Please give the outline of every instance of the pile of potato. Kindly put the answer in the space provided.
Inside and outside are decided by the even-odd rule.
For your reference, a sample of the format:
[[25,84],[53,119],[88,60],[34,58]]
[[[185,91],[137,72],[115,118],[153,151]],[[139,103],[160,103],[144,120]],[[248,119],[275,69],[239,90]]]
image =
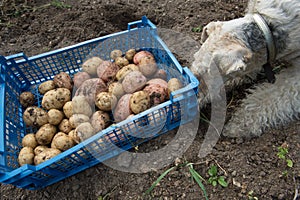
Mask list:
[[29,164],[33,164],[37,165],[53,157],[90,137],[114,123],[117,123],[144,111],[169,99],[170,93],[181,88],[182,84],[178,79],[172,78],[167,82],[167,72],[158,68],[155,58],[149,51],[141,51],[137,52],[133,48],[124,53],[119,50],[115,50],[110,53],[111,60],[103,60],[98,57],[91,57],[82,64],[82,71],[74,74],[73,78],[68,74],[64,72],[55,75],[54,79],[41,83],[38,88],[39,93],[43,95],[41,107],[34,106],[35,98],[31,92],[23,92],[20,96],[20,102],[25,109],[23,116],[24,123],[28,126],[37,128],[36,133],[29,133],[25,135],[22,141],[22,148],[19,154],[18,159],[20,165]]

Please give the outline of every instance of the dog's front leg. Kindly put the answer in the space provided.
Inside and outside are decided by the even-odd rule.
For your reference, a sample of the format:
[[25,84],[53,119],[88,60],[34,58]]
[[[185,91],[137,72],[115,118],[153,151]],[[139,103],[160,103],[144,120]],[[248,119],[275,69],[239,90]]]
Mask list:
[[236,111],[223,130],[223,135],[230,137],[249,137],[260,136],[263,132],[269,128],[274,128],[289,122],[296,117],[300,112],[300,84],[299,79],[300,75],[300,71],[295,68],[289,68],[279,74],[275,83],[273,84],[266,83],[255,88],[251,92],[243,101],[240,107]]

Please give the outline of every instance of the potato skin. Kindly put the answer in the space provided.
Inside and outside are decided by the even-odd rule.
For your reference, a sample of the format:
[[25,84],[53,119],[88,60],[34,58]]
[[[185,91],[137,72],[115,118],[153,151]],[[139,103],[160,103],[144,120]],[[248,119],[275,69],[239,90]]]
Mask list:
[[133,60],[134,64],[138,65],[140,61],[143,57],[150,56],[154,58],[153,54],[147,51],[141,51],[137,52],[134,56]]
[[116,49],[112,51],[111,50],[110,57],[110,58],[114,60],[119,57],[120,57],[124,54],[123,53],[121,50],[117,49]]
[[167,81],[167,72],[163,69],[158,69],[153,76],[153,78],[157,78]]
[[39,145],[35,148],[34,149],[34,154],[37,155],[43,152],[47,149],[49,148],[47,146]]
[[132,62],[134,57],[136,53],[136,50],[134,49],[130,49],[125,53],[125,57],[128,61]]
[[125,57],[118,57],[115,59],[115,63],[121,68],[122,68],[130,63],[129,62]]
[[96,76],[97,74],[97,70],[98,66],[104,61],[100,58],[98,57],[92,57],[85,61],[82,65],[82,70],[92,76]]
[[56,88],[56,89],[46,92],[42,100],[42,107],[46,109],[46,110],[55,109],[62,109],[65,103],[71,100],[71,93],[69,89],[63,88]]
[[69,149],[74,146],[74,142],[72,138],[68,135],[63,132],[58,132],[53,138],[51,145],[51,148],[56,148],[60,150],[61,151],[65,151]]
[[66,88],[71,91],[72,91],[73,85],[73,81],[69,75],[65,72],[60,72],[60,73],[55,75],[53,80],[56,87],[59,88]]
[[114,81],[116,79],[116,75],[120,68],[119,67],[116,63],[113,63],[109,61],[103,61],[99,67],[97,69],[97,73],[98,77],[104,81],[106,83],[112,81]]
[[110,84],[109,84],[108,88],[108,92],[112,94],[118,98],[118,99],[125,94],[125,92],[123,88],[122,83],[118,82],[114,82]]
[[150,107],[157,105],[167,100],[168,98],[168,89],[158,84],[149,84],[142,90],[148,93],[150,98]]
[[139,62],[139,69],[142,73],[144,75],[147,77],[153,76],[156,72],[158,69],[156,62],[154,58],[155,57],[150,56],[146,56],[142,58],[141,58]]
[[78,88],[82,85],[82,83],[85,81],[92,78],[91,77],[87,72],[83,72],[83,71],[81,72],[77,72],[76,75],[75,73],[73,79],[74,85],[77,89]]
[[36,106],[32,106],[27,108],[26,109],[23,114],[23,119],[26,125],[29,126],[39,127],[47,123],[48,123],[48,115],[46,111],[41,108],[40,108]]
[[133,93],[130,99],[130,108],[134,114],[137,114],[146,110],[150,107],[150,97],[148,93],[144,91],[139,91],[134,93]]
[[55,89],[56,87],[53,80],[49,80],[47,81],[46,81],[40,84],[38,88],[38,90],[40,94],[44,94],[49,91]]
[[133,71],[139,71],[139,67],[137,65],[133,64],[128,64],[130,65],[125,66],[118,71],[116,75],[117,80],[122,81],[125,76],[129,73]]
[[72,128],[76,128],[78,126],[82,123],[87,122],[89,122],[90,118],[87,116],[83,114],[73,114],[69,119],[70,124]]
[[66,117],[69,118],[73,115],[73,102],[72,101],[68,101],[68,103],[67,101],[63,107],[63,112]]
[[91,124],[88,122],[86,122],[81,124],[76,128],[74,133],[75,137],[74,139],[76,143],[79,143],[89,138],[95,134],[95,131]]
[[105,111],[110,111],[116,106],[117,102],[118,101],[116,96],[111,93],[106,92],[102,92],[97,95],[95,100],[95,104],[100,110]]
[[61,123],[60,122],[63,120],[64,116],[64,113],[62,111],[55,109],[50,109],[48,112],[48,122],[53,125],[57,125]]
[[34,162],[34,152],[32,147],[23,147],[20,151],[18,157],[18,161],[21,167],[22,166],[26,164],[33,164]]
[[52,139],[55,134],[56,134],[57,130],[56,126],[50,124],[46,124],[42,126],[36,133],[36,139],[38,143],[38,144],[42,145],[46,145],[50,144]]
[[22,92],[19,97],[19,100],[21,104],[24,108],[26,108],[30,106],[33,106],[35,102],[35,98],[33,94],[34,93],[32,93],[28,91],[24,92]]
[[25,147],[31,147],[33,150],[38,144],[36,140],[35,135],[34,133],[30,133],[28,134],[27,134],[23,137],[22,142],[22,146]]
[[68,119],[63,119],[59,125],[58,128],[61,132],[68,133],[72,130],[72,127]]
[[89,117],[92,115],[93,111],[90,105],[85,96],[79,95],[81,96],[77,96],[73,97],[72,101],[73,109],[73,114],[83,114]]
[[126,93],[133,93],[139,90],[140,90],[146,85],[147,79],[140,71],[133,71],[129,73],[123,78],[122,84],[123,88]]
[[167,85],[169,97],[171,93],[172,92],[173,92],[183,87],[183,86],[180,80],[176,78],[172,78],[168,81]]
[[52,158],[61,153],[61,151],[57,149],[53,148],[47,148],[49,149],[44,149],[46,150],[40,153],[34,157],[34,164],[37,165],[42,163]]
[[91,124],[95,130],[95,132],[98,132],[104,129],[108,126],[110,122],[110,118],[108,113],[102,111],[98,111],[94,113],[91,118],[90,121]]
[[118,102],[113,112],[113,115],[115,122],[119,122],[125,120],[128,116],[132,114],[132,112],[130,108],[130,99],[132,95],[133,94],[126,94],[122,96]]

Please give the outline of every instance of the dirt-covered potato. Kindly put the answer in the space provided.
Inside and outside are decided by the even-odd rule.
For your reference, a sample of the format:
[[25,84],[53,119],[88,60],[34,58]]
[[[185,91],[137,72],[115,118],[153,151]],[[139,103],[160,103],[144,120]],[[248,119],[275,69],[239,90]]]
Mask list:
[[34,133],[31,133],[27,134],[23,137],[22,142],[22,146],[25,147],[30,147],[34,149],[38,144],[36,140],[35,135]]
[[97,95],[95,100],[95,104],[100,110],[105,111],[110,111],[116,106],[117,102],[118,101],[116,96],[111,93],[107,92],[102,92]]
[[110,120],[109,114],[105,112],[101,111],[98,111],[94,113],[91,118],[90,121],[91,124],[95,130],[95,132],[98,132],[104,129],[108,126],[109,126]]
[[115,59],[115,63],[121,68],[122,68],[130,63],[129,62],[125,57],[118,57]]
[[49,148],[47,146],[39,145],[35,148],[34,149],[34,154],[37,155],[43,152],[47,149]]
[[122,56],[123,54],[121,50],[117,49],[116,49],[112,51],[111,50],[110,57],[111,59],[115,60],[117,58]]
[[147,77],[153,76],[156,72],[158,69],[156,62],[153,56],[146,56],[142,58],[141,58],[139,62],[139,69],[142,73],[144,75]]
[[58,128],[61,132],[68,133],[72,130],[72,127],[68,119],[63,119],[59,125],[58,124]]
[[63,132],[58,132],[53,138],[51,145],[51,148],[55,148],[61,150],[61,151],[65,151],[69,149],[75,145],[73,144],[75,144],[73,140],[70,136]]
[[31,92],[27,91],[26,92],[22,92],[19,97],[19,100],[21,104],[24,108],[26,108],[30,106],[33,106],[35,102],[35,98],[33,94]]
[[147,79],[140,71],[133,71],[129,73],[123,78],[122,84],[123,88],[126,93],[133,93],[139,90],[140,90],[146,85]]
[[168,84],[167,81],[164,80],[159,78],[154,78],[150,80],[147,82],[147,85],[154,84],[158,84],[163,87],[166,88],[168,88]]
[[73,79],[74,85],[77,89],[78,88],[82,85],[82,83],[85,81],[92,78],[91,77],[87,72],[81,71],[83,72],[77,72],[76,75],[75,73]]
[[97,69],[97,74],[99,78],[103,80],[103,81],[107,83],[108,82],[114,81],[116,79],[116,75],[120,68],[119,67],[116,63],[113,63],[109,61],[103,61],[99,67]]
[[108,92],[112,94],[118,98],[118,99],[125,94],[125,92],[123,88],[122,83],[118,82],[112,82],[114,83],[110,83],[108,87]]
[[113,115],[115,122],[119,122],[125,120],[128,116],[132,114],[132,112],[130,108],[130,99],[132,95],[133,94],[124,94],[119,100],[114,110]]
[[88,122],[85,122],[81,124],[75,129],[75,134],[74,132],[75,137],[74,139],[76,143],[79,143],[89,138],[95,134],[95,131],[92,125]]
[[162,79],[166,81],[167,79],[167,72],[163,69],[158,69],[153,76],[153,78],[158,78]]
[[48,123],[48,115],[46,111],[41,108],[40,108],[36,106],[32,106],[32,107],[27,107],[23,114],[23,119],[26,125],[28,126],[32,126],[39,127],[47,123]]
[[137,65],[133,64],[130,64],[122,68],[117,72],[116,76],[117,80],[122,81],[125,76],[129,73],[133,71],[139,71],[139,67]]
[[82,123],[87,122],[89,122],[90,118],[87,116],[83,114],[73,114],[69,119],[70,124],[72,128],[76,128],[78,126]]
[[33,164],[35,154],[34,156],[34,152],[32,147],[25,146],[27,147],[23,147],[20,151],[18,157],[18,161],[21,167],[22,166],[26,164]]
[[55,109],[50,109],[48,112],[48,122],[53,125],[57,125],[62,121],[64,117],[64,113],[62,111]]
[[47,81],[46,81],[40,84],[38,88],[38,90],[40,94],[44,94],[49,91],[55,89],[56,87],[53,80],[49,80]]
[[72,101],[68,101],[68,103],[67,101],[63,107],[63,112],[66,117],[69,118],[73,115],[73,102]]
[[154,58],[153,54],[147,51],[139,51],[141,52],[137,52],[134,56],[133,60],[134,64],[138,65],[140,61],[143,57],[150,56]]
[[89,117],[91,116],[93,112],[92,108],[87,100],[85,96],[74,96],[72,100],[73,114],[83,114]]
[[65,88],[56,88],[56,89],[46,92],[42,100],[42,107],[46,109],[47,110],[54,109],[58,109],[58,110],[62,109],[65,103],[71,100],[71,92],[69,89]]
[[56,87],[59,88],[66,88],[70,90],[71,91],[72,91],[73,85],[73,81],[71,77],[65,72],[60,72],[60,73],[55,75],[53,80]]
[[38,144],[42,145],[46,145],[50,144],[54,135],[56,134],[57,130],[56,126],[52,125],[48,123],[49,124],[46,124],[41,127],[40,128],[36,133],[36,139],[38,143]]
[[148,93],[144,91],[139,91],[134,93],[133,93],[130,99],[130,108],[134,114],[137,114],[146,110],[150,107],[150,98]]
[[54,148],[47,148],[49,149],[44,149],[46,150],[40,153],[34,157],[34,164],[37,165],[42,163],[56,156],[62,152],[58,149]]
[[171,92],[173,92],[183,87],[183,86],[180,80],[176,78],[172,78],[168,81],[167,86],[168,90],[168,94],[170,97]]
[[103,61],[101,58],[97,57],[92,57],[85,61],[82,65],[82,70],[92,76],[96,76],[97,74],[97,69]]
[[125,53],[125,57],[128,61],[133,62],[134,55],[136,54],[136,50],[134,49],[130,49]]
[[144,91],[148,93],[150,98],[150,107],[157,105],[167,100],[168,98],[168,89],[158,84],[147,84],[143,90]]
[[94,105],[95,97],[98,93],[107,91],[107,89],[108,89],[106,84],[102,79],[98,78],[91,78],[93,79],[86,80],[76,91],[75,96],[77,96],[81,95],[85,96],[88,101],[90,105]]
[[72,130],[68,133],[68,137],[69,135],[72,139],[75,145],[77,142],[75,140],[75,129],[74,129]]

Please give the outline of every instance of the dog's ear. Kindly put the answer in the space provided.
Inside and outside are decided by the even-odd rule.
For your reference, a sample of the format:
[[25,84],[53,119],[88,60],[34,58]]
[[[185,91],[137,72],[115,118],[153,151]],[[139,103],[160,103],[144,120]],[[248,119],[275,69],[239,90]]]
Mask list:
[[202,32],[200,41],[202,45],[205,42],[209,35],[219,27],[222,25],[222,22],[218,21],[214,22],[211,22],[207,25],[204,27]]

